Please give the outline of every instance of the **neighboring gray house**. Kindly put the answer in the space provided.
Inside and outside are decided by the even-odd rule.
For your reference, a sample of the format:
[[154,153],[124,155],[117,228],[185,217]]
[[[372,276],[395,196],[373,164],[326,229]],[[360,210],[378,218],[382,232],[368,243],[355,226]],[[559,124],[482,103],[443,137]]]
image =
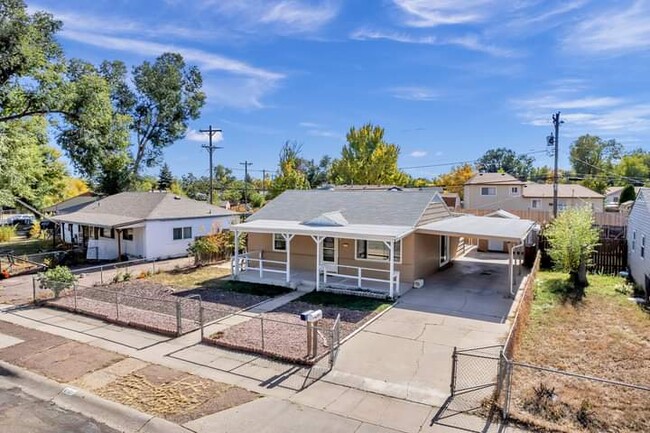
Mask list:
[[86,192],[71,198],[67,199],[45,208],[42,210],[44,213],[56,215],[61,215],[78,211],[84,207],[102,198],[102,195],[91,192]]
[[628,250],[628,264],[631,275],[636,284],[644,289],[647,295],[650,290],[650,260],[649,253],[647,249],[650,245],[650,188],[641,188],[633,205],[629,215],[627,232]]
[[167,192],[125,192],[107,197],[85,206],[78,211],[55,216],[51,219],[61,224],[61,238],[67,243],[79,245],[87,247],[87,258],[111,260],[123,256],[153,259],[175,257],[186,255],[188,247],[195,237],[205,235],[229,228],[232,223],[237,221],[238,213],[229,210]]

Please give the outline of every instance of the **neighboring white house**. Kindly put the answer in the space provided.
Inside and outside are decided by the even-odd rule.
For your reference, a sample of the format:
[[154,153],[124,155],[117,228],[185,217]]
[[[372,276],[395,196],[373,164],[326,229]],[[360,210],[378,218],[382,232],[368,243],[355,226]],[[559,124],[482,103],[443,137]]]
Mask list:
[[[618,186],[613,186],[615,187],[610,187],[606,189],[605,196],[605,204],[608,205],[619,204],[621,192],[626,187]],[[634,187],[635,193],[637,195],[641,187]]]
[[[527,210],[542,211],[552,211],[553,199],[553,184],[539,184],[531,182],[524,182],[506,173],[478,173],[467,181],[464,186],[464,208],[469,209],[495,210],[502,209],[513,211],[523,211]],[[558,209],[563,209],[588,205],[596,212],[603,212],[603,200],[604,196],[590,189],[578,184],[559,184],[558,189]]]
[[188,247],[195,237],[207,235],[230,227],[231,223],[236,222],[238,214],[226,209],[166,192],[126,192],[107,197],[92,203],[75,212],[57,216],[53,219],[61,224],[61,236],[64,242],[81,245],[87,248],[87,257],[93,259],[112,260],[124,255],[131,257],[152,259],[176,257],[186,255]]
[[628,264],[633,280],[648,293],[650,289],[650,259],[648,249],[650,246],[650,188],[641,188],[633,205],[629,215],[627,232],[628,250]]

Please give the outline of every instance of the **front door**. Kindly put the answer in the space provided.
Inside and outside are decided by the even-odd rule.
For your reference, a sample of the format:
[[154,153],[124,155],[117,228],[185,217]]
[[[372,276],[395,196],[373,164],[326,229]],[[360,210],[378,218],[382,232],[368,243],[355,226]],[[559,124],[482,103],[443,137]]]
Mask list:
[[322,263],[325,268],[329,272],[338,273],[338,245],[335,238],[331,237],[327,237],[323,239],[322,244],[321,251]]

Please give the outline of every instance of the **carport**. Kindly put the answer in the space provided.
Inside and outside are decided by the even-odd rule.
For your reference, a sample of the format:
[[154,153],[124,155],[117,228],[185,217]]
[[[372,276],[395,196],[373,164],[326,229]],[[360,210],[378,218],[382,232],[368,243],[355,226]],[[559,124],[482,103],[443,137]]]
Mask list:
[[427,234],[456,237],[465,237],[501,241],[507,243],[509,259],[509,286],[511,295],[514,295],[514,269],[515,263],[514,250],[523,249],[525,240],[533,229],[535,222],[523,219],[509,219],[474,216],[469,214],[456,217],[433,222],[418,227],[417,232]]

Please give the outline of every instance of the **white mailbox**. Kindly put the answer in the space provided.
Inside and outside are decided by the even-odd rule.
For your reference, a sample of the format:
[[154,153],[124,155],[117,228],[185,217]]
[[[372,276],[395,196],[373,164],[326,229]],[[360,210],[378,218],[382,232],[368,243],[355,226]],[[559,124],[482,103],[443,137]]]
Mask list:
[[303,321],[310,322],[314,322],[319,320],[322,319],[322,310],[309,310],[302,312],[300,315],[300,319]]

